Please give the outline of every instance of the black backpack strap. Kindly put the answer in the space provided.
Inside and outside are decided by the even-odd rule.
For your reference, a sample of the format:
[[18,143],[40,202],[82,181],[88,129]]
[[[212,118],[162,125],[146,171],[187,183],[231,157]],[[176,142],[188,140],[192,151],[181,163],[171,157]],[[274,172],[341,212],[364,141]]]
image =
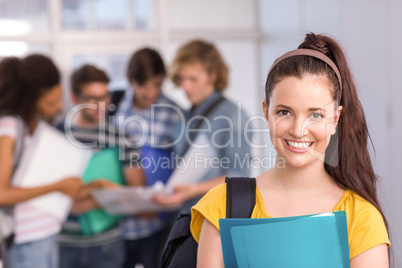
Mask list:
[[250,218],[256,202],[256,182],[255,178],[239,177],[226,177],[227,191],[226,216],[226,218]]

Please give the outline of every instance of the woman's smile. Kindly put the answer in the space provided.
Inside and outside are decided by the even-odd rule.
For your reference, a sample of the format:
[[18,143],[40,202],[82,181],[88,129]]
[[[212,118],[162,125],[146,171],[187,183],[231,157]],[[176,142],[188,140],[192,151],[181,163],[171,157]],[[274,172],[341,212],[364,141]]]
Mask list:
[[291,151],[297,153],[302,153],[306,152],[311,148],[314,143],[312,142],[299,141],[291,140],[284,140],[285,146]]

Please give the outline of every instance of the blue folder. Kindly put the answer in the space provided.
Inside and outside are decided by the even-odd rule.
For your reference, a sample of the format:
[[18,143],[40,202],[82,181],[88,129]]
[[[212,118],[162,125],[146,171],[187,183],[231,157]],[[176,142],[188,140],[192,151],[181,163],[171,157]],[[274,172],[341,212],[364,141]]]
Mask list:
[[174,170],[174,166],[172,162],[173,160],[171,156],[172,150],[168,149],[155,148],[148,145],[141,146],[141,156],[142,160],[145,164],[141,167],[145,175],[146,179],[147,186],[151,186],[158,181],[160,181],[165,184]]
[[[144,173],[146,178],[146,185],[151,186],[157,182],[161,182],[164,184],[166,184],[174,170],[174,165],[173,160],[171,155],[172,151],[171,149],[165,149],[152,147],[148,145],[143,145],[141,148],[141,157],[143,162],[146,163],[141,167]],[[159,215],[160,219],[165,222],[168,218],[168,212],[161,212]]]
[[219,220],[223,254],[225,267],[245,267],[256,268],[254,267],[309,268],[346,268],[350,267],[346,215],[347,214],[343,211],[320,214],[292,217],[280,218],[250,219],[223,219]]

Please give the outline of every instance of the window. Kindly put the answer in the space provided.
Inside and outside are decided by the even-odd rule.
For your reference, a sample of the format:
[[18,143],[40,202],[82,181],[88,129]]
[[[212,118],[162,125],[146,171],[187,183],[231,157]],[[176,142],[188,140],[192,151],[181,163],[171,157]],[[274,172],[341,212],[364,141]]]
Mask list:
[[155,28],[152,1],[144,0],[62,0],[62,29],[65,30],[91,31],[104,30],[130,30],[134,29],[139,30],[147,30]]
[[49,27],[49,20],[47,4],[47,0],[31,0],[27,1],[23,0],[4,0],[0,2],[0,36],[14,36],[47,32]]

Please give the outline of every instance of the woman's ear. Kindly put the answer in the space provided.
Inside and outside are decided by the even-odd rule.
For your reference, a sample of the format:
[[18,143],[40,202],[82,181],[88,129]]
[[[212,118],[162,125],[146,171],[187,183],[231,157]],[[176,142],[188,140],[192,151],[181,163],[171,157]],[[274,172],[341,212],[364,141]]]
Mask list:
[[268,112],[268,108],[269,108],[266,102],[266,101],[265,99],[262,103],[263,112],[266,123],[267,128],[269,129]]
[[334,123],[333,128],[331,132],[331,135],[334,135],[336,133],[336,129],[341,115],[343,108],[342,106],[338,106],[338,110],[337,108],[336,113],[334,119]]

